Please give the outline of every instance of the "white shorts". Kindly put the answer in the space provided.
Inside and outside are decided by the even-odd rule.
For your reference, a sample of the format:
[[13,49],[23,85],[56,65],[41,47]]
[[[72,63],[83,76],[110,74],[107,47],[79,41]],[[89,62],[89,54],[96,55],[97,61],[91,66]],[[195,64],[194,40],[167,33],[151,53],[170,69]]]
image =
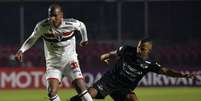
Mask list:
[[77,62],[72,62],[68,63],[65,67],[61,68],[48,67],[46,71],[46,72],[45,76],[46,80],[51,79],[55,79],[59,80],[60,83],[62,81],[62,77],[64,76],[68,76],[67,75],[71,77],[72,81],[76,79],[83,79],[83,77],[82,73],[80,69],[79,63]]

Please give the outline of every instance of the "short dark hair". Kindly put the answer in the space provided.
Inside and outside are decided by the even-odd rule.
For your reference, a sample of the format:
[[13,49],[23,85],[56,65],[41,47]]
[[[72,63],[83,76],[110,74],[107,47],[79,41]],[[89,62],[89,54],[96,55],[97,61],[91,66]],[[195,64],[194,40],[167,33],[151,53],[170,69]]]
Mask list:
[[60,9],[61,12],[63,12],[63,8],[60,4],[56,3],[54,3],[50,5],[48,9],[48,14],[50,17],[53,13],[55,9]]

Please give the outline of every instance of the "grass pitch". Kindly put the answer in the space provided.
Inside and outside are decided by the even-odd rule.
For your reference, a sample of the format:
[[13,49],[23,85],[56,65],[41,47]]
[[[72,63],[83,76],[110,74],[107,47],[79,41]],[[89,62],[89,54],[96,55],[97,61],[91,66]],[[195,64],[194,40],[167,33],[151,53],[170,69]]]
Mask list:
[[[135,91],[140,101],[201,101],[201,87],[185,88],[177,87],[179,88],[137,88]],[[48,98],[45,89],[36,90],[36,89],[29,90],[25,89],[15,90],[2,90],[1,88],[0,93],[0,101],[48,101]],[[59,90],[59,94],[60,96],[62,101],[66,101],[66,99],[76,94],[74,90],[72,89],[61,89]],[[113,101],[109,96],[105,98],[107,99],[101,100],[93,100],[96,101]]]

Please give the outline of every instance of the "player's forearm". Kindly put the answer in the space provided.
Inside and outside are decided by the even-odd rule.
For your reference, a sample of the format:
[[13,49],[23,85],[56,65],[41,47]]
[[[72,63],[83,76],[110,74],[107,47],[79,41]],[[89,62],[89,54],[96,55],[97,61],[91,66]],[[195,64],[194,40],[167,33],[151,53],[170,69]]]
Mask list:
[[188,74],[180,72],[177,71],[172,69],[162,68],[160,72],[162,74],[173,77],[187,77],[188,75]]
[[20,51],[23,53],[32,47],[35,43],[37,39],[35,37],[31,36],[23,43],[23,44],[19,50]]
[[171,71],[168,71],[169,76],[176,77],[186,77],[186,74],[184,73],[178,72],[174,70],[169,70]]
[[39,24],[37,24],[34,30],[30,36],[28,38],[23,44],[22,46],[19,50],[19,51],[23,51],[21,52],[23,53],[32,47],[35,43],[41,36],[40,28]]

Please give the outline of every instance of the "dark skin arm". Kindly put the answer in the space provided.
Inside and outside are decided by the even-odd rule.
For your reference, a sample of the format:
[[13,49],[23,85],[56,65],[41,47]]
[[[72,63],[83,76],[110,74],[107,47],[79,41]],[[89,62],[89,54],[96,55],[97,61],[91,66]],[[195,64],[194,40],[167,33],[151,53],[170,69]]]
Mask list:
[[177,70],[170,69],[163,67],[159,70],[159,74],[162,74],[173,77],[180,77],[189,78],[193,79],[198,80],[198,79],[195,74],[191,73],[186,73],[175,71]]
[[117,51],[115,51],[117,50],[113,51],[103,54],[100,56],[100,60],[104,63],[108,64],[115,63],[116,62],[118,58]]

